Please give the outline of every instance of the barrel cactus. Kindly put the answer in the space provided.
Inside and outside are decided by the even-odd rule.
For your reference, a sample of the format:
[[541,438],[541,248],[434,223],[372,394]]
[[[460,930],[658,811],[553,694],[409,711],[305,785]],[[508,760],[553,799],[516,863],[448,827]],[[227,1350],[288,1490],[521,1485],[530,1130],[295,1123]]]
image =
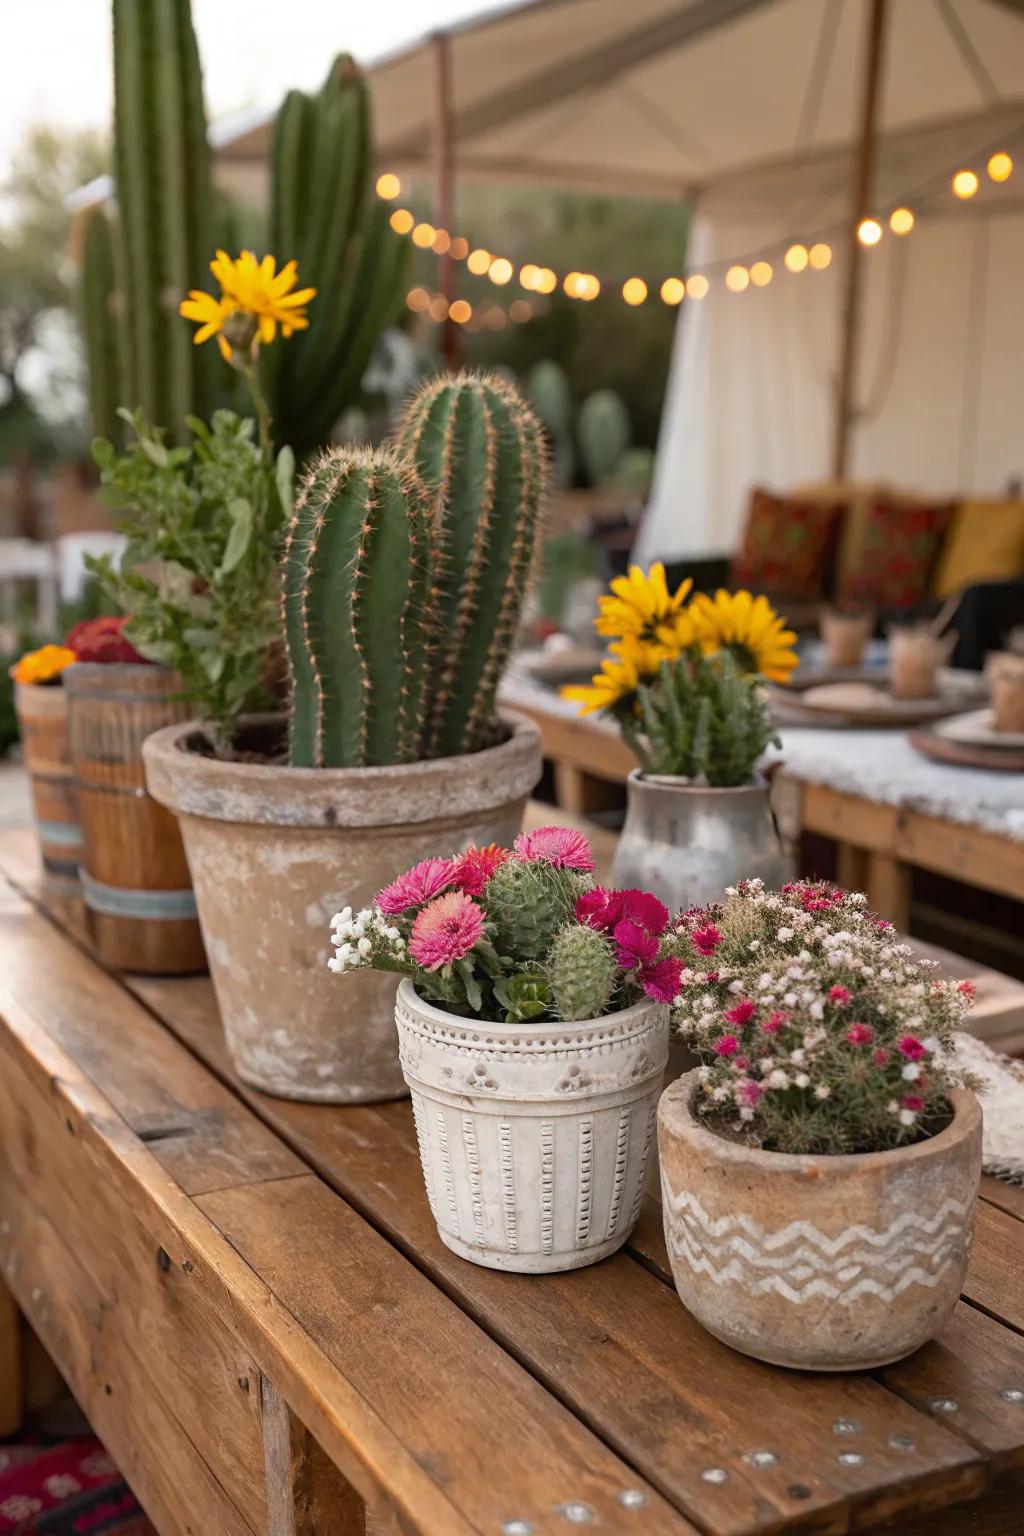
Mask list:
[[556,933],[547,960],[545,969],[550,990],[551,1006],[558,1018],[567,1021],[598,1018],[606,1012],[619,977],[619,965],[608,939],[596,929],[571,923]]
[[414,471],[386,449],[340,449],[327,450],[309,469],[289,527],[283,559],[283,621],[291,678],[291,763],[300,767],[358,767],[415,761],[421,756],[424,692],[431,649],[427,618],[431,564],[431,504]]
[[531,862],[509,859],[496,870],[486,885],[485,906],[494,928],[494,946],[498,954],[528,961],[541,960],[548,954],[555,936],[573,917],[576,902],[585,884],[577,872],[539,861]]
[[533,561],[537,532],[547,487],[547,455],[540,423],[514,386],[499,378],[462,373],[440,377],[426,385],[412,400],[399,432],[399,448],[436,498],[433,612],[439,636],[424,743],[424,756],[435,757],[470,752],[486,745],[493,735],[496,692],[516,634]]

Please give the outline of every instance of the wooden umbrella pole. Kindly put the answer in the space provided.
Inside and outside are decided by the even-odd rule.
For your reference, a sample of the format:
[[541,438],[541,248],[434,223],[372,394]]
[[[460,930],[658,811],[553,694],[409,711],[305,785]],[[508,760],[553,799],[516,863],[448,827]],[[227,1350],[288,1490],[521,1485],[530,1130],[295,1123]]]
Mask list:
[[837,391],[832,463],[833,478],[842,479],[846,473],[851,426],[853,416],[859,336],[862,249],[858,236],[859,223],[870,213],[875,159],[875,131],[888,5],[888,0],[870,0],[858,149],[848,236],[846,283]]
[[[451,104],[450,39],[447,33],[439,32],[432,39],[434,62],[434,120],[433,147],[435,178],[435,226],[451,234],[454,215],[454,161],[451,130]],[[458,327],[446,317],[442,323],[441,356],[447,367],[458,367],[461,349]],[[438,254],[438,289],[449,308],[454,297],[454,264],[449,250],[445,249]]]

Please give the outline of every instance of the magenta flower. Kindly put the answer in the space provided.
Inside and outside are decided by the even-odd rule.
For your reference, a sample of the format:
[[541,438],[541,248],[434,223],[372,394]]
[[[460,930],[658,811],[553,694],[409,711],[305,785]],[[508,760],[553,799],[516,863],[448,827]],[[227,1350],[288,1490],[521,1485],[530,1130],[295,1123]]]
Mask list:
[[918,1114],[924,1107],[924,1099],[918,1095],[909,1094],[903,1097],[900,1101],[900,1107]]
[[715,925],[710,923],[703,927],[694,929],[690,936],[695,948],[702,956],[707,957],[713,954],[723,939],[723,935]]
[[640,973],[641,984],[646,995],[661,1003],[671,1003],[679,994],[681,982],[681,961],[676,957],[669,956],[662,959],[653,964],[643,968]]
[[770,1035],[776,1034],[787,1021],[787,1015],[779,1010],[773,1010],[766,1020],[762,1020],[761,1026],[762,1031]]
[[616,924],[613,933],[618,963],[623,969],[630,970],[637,969],[646,971],[657,964],[659,947],[657,938],[648,934],[634,922],[624,918]]
[[376,905],[385,914],[396,915],[429,901],[454,882],[454,866],[450,859],[430,858],[417,864],[379,892],[376,898]]
[[751,1079],[746,1079],[736,1084],[734,1091],[735,1101],[743,1107],[755,1108],[762,1094],[763,1090],[759,1083]]
[[472,846],[454,861],[453,881],[458,888],[469,895],[478,896],[483,894],[484,888],[496,869],[511,856],[508,849],[494,843],[481,847]]
[[926,1055],[926,1048],[916,1036],[908,1035],[901,1038],[898,1042],[898,1049],[902,1055],[911,1061],[917,1061]]
[[885,1047],[878,1047],[872,1054],[872,1060],[876,1066],[883,1067],[888,1064],[890,1057],[890,1053]]
[[659,937],[664,931],[669,919],[669,912],[667,907],[651,893],[635,889],[621,891],[623,916],[649,933]]
[[622,893],[599,886],[581,894],[575,903],[574,914],[578,922],[602,931],[612,931],[623,915]]
[[426,970],[433,971],[467,956],[483,933],[484,912],[469,895],[458,891],[448,891],[420,910],[413,924],[408,949],[413,959]]
[[555,867],[571,869],[583,872],[592,872],[595,867],[589,844],[584,836],[574,829],[550,825],[528,833],[521,833],[515,840],[515,852],[519,858],[527,862],[541,861],[549,863]]
[[733,1007],[725,1012],[724,1017],[728,1022],[741,1027],[747,1024],[753,1017],[755,1013],[755,1006],[752,1001],[745,999],[739,1002]]
[[714,1050],[717,1055],[724,1057],[731,1057],[739,1051],[739,1043],[735,1035],[727,1034],[720,1037],[714,1044]]
[[976,987],[974,983],[967,979],[963,979],[957,985],[957,990],[971,1001],[976,997]]
[[830,990],[828,996],[830,1002],[838,1006],[843,1006],[849,1003],[851,999],[851,995],[846,987],[836,984]]
[[869,1044],[874,1038],[874,1031],[872,1027],[862,1022],[853,1022],[848,1029],[845,1037],[848,1042],[855,1045],[862,1045]]

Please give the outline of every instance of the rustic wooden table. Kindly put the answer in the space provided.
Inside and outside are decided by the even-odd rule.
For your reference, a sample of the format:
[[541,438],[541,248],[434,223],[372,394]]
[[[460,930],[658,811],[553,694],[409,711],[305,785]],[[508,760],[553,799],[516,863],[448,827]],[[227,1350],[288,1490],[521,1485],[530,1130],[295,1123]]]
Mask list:
[[[907,1361],[869,1375],[811,1377],[770,1368],[728,1351],[693,1323],[672,1289],[656,1206],[646,1211],[628,1250],[592,1268],[544,1279],[501,1274],[460,1261],[440,1243],[425,1199],[408,1103],[337,1110],[264,1097],[233,1079],[208,979],[118,978],[101,970],[78,940],[73,914],[42,910],[29,838],[13,833],[0,847],[0,1274],[164,1536],[348,1536],[365,1531],[554,1536],[578,1523],[606,1532],[725,1536],[784,1531],[839,1533],[892,1523],[905,1536],[1019,1533],[1024,1446],[1024,1191],[985,1181],[965,1297],[938,1339]],[[0,1299],[0,1407],[16,1394],[13,1310]]]

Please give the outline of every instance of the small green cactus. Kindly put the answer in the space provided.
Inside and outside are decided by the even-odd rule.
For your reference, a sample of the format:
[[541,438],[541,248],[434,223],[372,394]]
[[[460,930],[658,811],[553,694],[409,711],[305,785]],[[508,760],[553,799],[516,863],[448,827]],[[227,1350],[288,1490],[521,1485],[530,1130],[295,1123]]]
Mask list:
[[414,471],[387,450],[333,449],[324,453],[308,472],[289,529],[283,562],[283,619],[292,685],[291,761],[294,766],[347,767],[410,762],[422,756],[423,699],[432,650],[426,614],[430,587],[431,504]]
[[770,743],[780,744],[773,730],[761,677],[743,674],[732,654],[724,650],[707,657],[690,652],[671,662],[662,662],[656,679],[638,686],[636,715],[619,717],[623,732],[639,759],[645,774],[679,776],[716,787],[732,787],[749,783],[755,764]]
[[426,757],[443,756],[475,751],[492,739],[497,689],[516,634],[533,564],[536,537],[547,486],[547,458],[539,422],[514,386],[494,377],[464,373],[440,377],[427,384],[412,400],[399,432],[399,449],[436,497],[433,611],[439,637],[424,744]]
[[498,954],[528,961],[540,961],[546,956],[556,933],[572,918],[577,899],[586,885],[578,873],[542,861],[530,862],[509,859],[498,868],[487,883],[484,905],[495,927],[494,946]]
[[610,480],[620,459],[630,446],[632,435],[632,426],[628,410],[621,398],[613,389],[601,389],[589,394],[580,407],[577,426],[577,432],[584,469],[591,486],[601,486]]
[[592,928],[574,924],[565,927],[555,934],[546,963],[552,1010],[557,1018],[567,1021],[597,1018],[605,1013],[616,986],[619,968],[611,947],[604,935]]
[[575,455],[572,426],[572,402],[567,375],[559,363],[549,359],[537,362],[530,370],[526,383],[527,395],[544,428],[550,449],[552,482],[558,490],[567,490],[572,486],[575,474]]

